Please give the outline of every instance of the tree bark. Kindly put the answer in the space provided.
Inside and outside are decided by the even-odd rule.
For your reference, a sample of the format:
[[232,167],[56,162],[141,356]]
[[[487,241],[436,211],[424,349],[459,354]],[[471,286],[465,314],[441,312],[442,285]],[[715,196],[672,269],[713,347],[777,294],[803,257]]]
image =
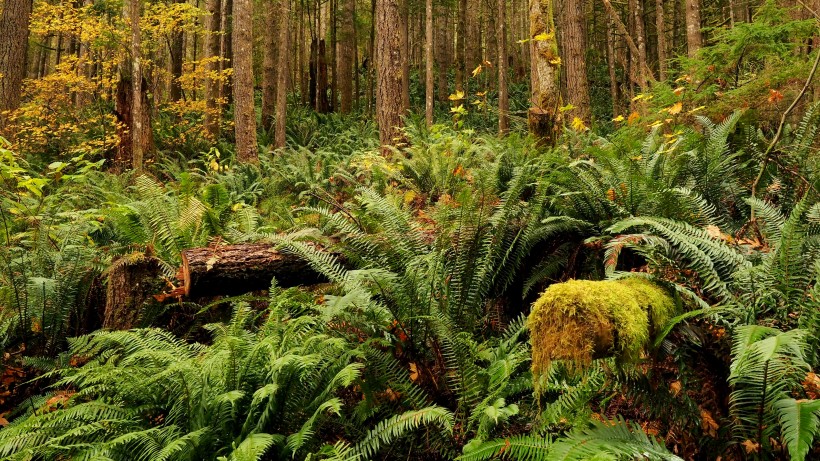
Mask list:
[[401,95],[402,115],[406,115],[410,108],[410,93],[409,89],[410,71],[410,56],[411,56],[409,44],[409,28],[410,24],[409,17],[409,0],[399,0],[400,10],[400,15],[401,23],[397,26],[400,31],[400,37],[402,53],[402,91]]
[[455,59],[456,63],[455,82],[456,92],[466,92],[465,88],[466,70],[466,50],[467,20],[467,11],[468,5],[467,0],[459,0],[456,39]]
[[[633,39],[624,23],[621,20],[617,12],[611,3],[611,0],[602,0],[604,4],[612,22],[624,37],[630,51],[634,57],[639,57],[641,54],[638,47]],[[644,62],[638,73],[639,83],[642,88],[648,88],[649,82],[654,82],[655,80],[653,73]]]
[[264,14],[265,18],[263,56],[262,85],[262,102],[261,121],[263,130],[268,131],[273,128],[276,107],[277,83],[277,35],[278,28],[288,28],[287,17],[282,15],[280,4],[288,0],[278,0],[280,2],[270,1]]
[[290,0],[281,0],[282,9],[281,14],[283,26],[279,28],[279,65],[276,100],[276,117],[275,140],[275,147],[280,148],[285,147],[286,139],[287,99],[289,83],[290,69],[292,59],[290,51],[290,40],[291,36],[290,29]]
[[153,302],[152,295],[161,293],[164,285],[159,280],[160,270],[159,261],[149,255],[137,255],[137,257],[125,257],[134,261],[115,260],[108,273],[105,308],[103,318],[103,328],[107,330],[127,330],[139,326],[139,322],[146,304]]
[[0,129],[7,121],[2,111],[13,110],[19,107],[21,95],[22,82],[25,75],[28,46],[29,28],[30,17],[33,9],[33,0],[5,0],[0,15]]
[[355,0],[342,0],[342,6],[340,16],[340,29],[339,46],[338,67],[336,71],[336,76],[338,80],[338,90],[340,94],[340,113],[347,114],[351,112],[353,103],[353,58],[356,47],[356,40],[354,19],[355,17]]
[[618,79],[617,80],[616,63],[615,34],[613,28],[613,21],[607,17],[607,60],[610,83],[610,94],[612,102],[613,117],[620,114],[620,95]]
[[656,18],[657,40],[659,71],[659,77],[661,81],[665,81],[667,78],[668,63],[666,26],[663,0],[655,0],[656,8]]
[[258,152],[256,132],[256,119],[254,107],[254,84],[252,62],[252,0],[233,0],[233,6],[234,36],[232,42],[234,48],[233,53],[234,76],[233,81],[235,133],[236,139],[236,151],[237,159],[244,162],[253,162],[258,160]]
[[434,77],[433,68],[434,60],[433,51],[434,47],[433,8],[433,0],[426,0],[425,17],[425,84],[426,88],[425,97],[425,116],[426,124],[429,128],[433,123],[434,99]]
[[206,7],[209,14],[208,25],[206,35],[205,53],[208,60],[207,68],[209,75],[205,81],[205,96],[206,102],[205,123],[205,130],[214,142],[219,136],[221,121],[221,102],[222,82],[219,76],[221,55],[221,39],[220,34],[222,22],[222,0],[207,0]]
[[383,146],[392,146],[398,144],[401,138],[402,117],[402,96],[404,75],[403,70],[405,58],[400,29],[394,25],[401,24],[401,9],[400,0],[376,0],[376,29],[378,30],[375,54],[377,75],[376,82],[376,109],[379,128],[380,141]]
[[436,36],[434,39],[436,47],[437,93],[437,98],[440,103],[446,104],[449,93],[448,84],[448,80],[449,68],[451,61],[448,50],[451,45],[450,27],[449,20],[449,10],[444,6],[437,6],[434,8],[436,15]]
[[275,276],[279,286],[288,287],[309,285],[327,282],[325,278],[314,271],[307,262],[297,255],[276,250],[274,246],[266,244],[245,244],[206,248],[196,248],[183,251],[181,272],[185,295],[190,298],[220,295],[235,295],[262,290],[267,290]]
[[530,0],[530,32],[531,74],[531,94],[533,106],[529,109],[528,116],[529,132],[543,145],[553,146],[557,140],[560,123],[560,116],[559,69],[560,63],[555,35],[554,14],[554,5],[553,0]]
[[698,51],[702,46],[703,39],[702,38],[701,27],[700,0],[685,0],[686,14],[685,14],[687,37],[688,56],[691,58],[695,57]]
[[645,70],[648,69],[648,61],[647,57],[645,23],[643,15],[643,0],[629,0],[629,6],[632,17],[632,21],[637,51],[636,56],[633,56],[633,62],[636,57],[638,62],[635,64],[636,73],[641,74],[641,81],[648,81]]
[[504,135],[509,134],[509,98],[507,81],[508,77],[507,58],[506,21],[506,0],[497,0],[497,54],[498,58],[497,62],[498,72],[498,96],[499,100],[498,104],[499,118],[499,134]]
[[561,34],[563,61],[566,71],[566,101],[576,107],[570,113],[588,123],[591,122],[591,107],[585,54],[587,49],[584,10],[584,0],[565,0],[563,12],[560,16],[562,20]]
[[[172,102],[180,101],[183,97],[182,86],[180,80],[183,70],[183,65],[185,54],[185,44],[183,31],[179,25],[172,33],[170,50],[171,72],[171,81],[169,95]],[[185,3],[184,0],[176,0],[177,3]]]

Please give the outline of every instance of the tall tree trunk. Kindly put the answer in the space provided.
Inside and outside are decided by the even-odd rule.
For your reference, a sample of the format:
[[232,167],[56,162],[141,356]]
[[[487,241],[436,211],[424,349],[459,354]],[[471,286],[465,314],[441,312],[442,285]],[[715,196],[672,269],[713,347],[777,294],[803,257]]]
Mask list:
[[222,20],[222,0],[207,0],[206,7],[210,16],[208,20],[208,25],[206,37],[205,52],[208,59],[208,73],[213,75],[206,77],[205,86],[206,109],[205,118],[205,129],[211,139],[215,140],[219,137],[221,121],[221,105],[220,101],[222,90],[222,81],[217,75],[221,68],[221,38],[219,34],[221,30]]
[[252,33],[252,12],[253,4],[252,0],[233,0],[233,18],[235,35],[232,40],[234,77],[233,82],[234,106],[234,115],[237,158],[242,162],[258,161],[258,153],[256,133],[256,120],[254,106],[254,85],[252,55],[253,38]]
[[[638,47],[629,32],[626,26],[621,20],[617,12],[614,8],[610,0],[602,0],[606,8],[608,14],[612,22],[624,38],[628,46],[630,52],[634,58],[638,58],[641,54]],[[647,88],[649,82],[655,81],[654,75],[646,64],[645,60],[641,63],[639,58],[638,61],[639,68],[637,77],[639,85],[643,88]]]
[[[172,33],[170,49],[171,73],[171,81],[169,94],[171,101],[180,101],[183,97],[182,86],[180,80],[182,75],[185,52],[185,43],[182,29],[179,25]],[[176,0],[176,3],[185,3],[185,0]]]
[[401,0],[376,0],[376,7],[375,24],[378,31],[376,43],[375,57],[377,74],[376,85],[376,109],[379,128],[380,141],[383,146],[396,145],[401,136],[402,117],[402,106],[401,102],[403,85],[403,70],[405,58],[400,28],[394,26],[401,23]]
[[528,123],[530,133],[543,145],[554,145],[557,140],[560,123],[560,114],[559,109],[561,102],[559,87],[559,68],[560,62],[555,34],[554,15],[554,5],[553,0],[530,0],[530,32],[531,72],[531,94],[533,106],[528,110]]
[[498,89],[499,133],[505,136],[509,131],[509,98],[507,81],[508,77],[507,60],[506,18],[506,0],[497,0],[497,24],[498,28],[497,33],[497,47]]
[[290,49],[290,0],[281,0],[282,9],[280,13],[283,26],[279,28],[279,65],[276,100],[276,117],[275,140],[275,147],[280,148],[284,147],[286,142],[287,97],[289,84],[290,68],[292,59]]
[[467,11],[468,5],[467,0],[459,0],[456,39],[455,59],[456,63],[455,84],[457,92],[466,92],[465,88],[466,70],[466,54],[467,16]]
[[262,102],[261,121],[263,130],[267,131],[273,129],[274,116],[276,108],[277,82],[277,32],[279,28],[286,28],[290,27],[286,17],[282,16],[280,4],[289,0],[270,1],[265,12],[265,24],[263,36],[263,53],[262,86]]
[[338,42],[337,29],[338,9],[337,0],[331,0],[329,13],[330,19],[330,63],[329,67],[330,77],[330,99],[329,110],[336,111],[338,107],[338,87],[339,83],[338,78],[338,58],[337,54]]
[[434,100],[434,80],[433,65],[434,61],[433,50],[434,45],[433,10],[433,0],[426,0],[425,11],[425,82],[426,89],[425,96],[425,119],[428,127],[432,126],[433,122]]
[[410,64],[409,59],[410,55],[409,38],[409,28],[410,24],[409,17],[409,0],[399,0],[401,10],[400,15],[401,22],[398,26],[400,32],[400,36],[403,59],[402,60],[402,91],[401,95],[402,111],[403,116],[410,110],[410,93],[409,89],[410,71]]
[[434,39],[436,47],[437,93],[437,98],[440,103],[446,103],[449,93],[448,85],[449,69],[451,61],[448,51],[451,43],[449,16],[449,11],[447,7],[438,5],[435,7],[436,35]]
[[667,44],[666,27],[663,0],[655,0],[656,8],[656,18],[657,40],[659,71],[659,77],[661,81],[665,81],[667,77],[667,73],[668,65],[667,61],[668,57],[667,53],[668,51]]
[[29,26],[30,18],[33,6],[33,0],[5,0],[0,16],[0,128],[6,123],[2,112],[8,110],[13,110],[19,107],[23,79],[25,75],[28,46]]
[[[644,69],[648,69],[648,64],[646,44],[646,28],[643,14],[644,10],[643,5],[643,0],[629,0],[630,10],[632,16],[634,28],[634,36],[637,48],[637,56],[636,73],[644,73]],[[642,81],[646,79],[645,74],[641,77]]]
[[338,81],[338,90],[340,94],[340,112],[344,114],[350,113],[352,109],[353,95],[353,63],[356,46],[355,26],[354,22],[355,12],[355,0],[342,0],[340,16],[339,54],[337,63],[338,67],[335,73],[336,78]]
[[[233,0],[225,0],[223,11],[222,40],[223,69],[233,68],[235,66],[234,59],[234,49],[233,44],[234,36],[233,32],[234,28],[234,13]],[[222,96],[225,100],[225,105],[230,106],[233,102],[233,97],[234,93],[232,89],[234,84],[234,79],[233,74],[227,74],[225,83],[222,88],[223,92]]]
[[[497,65],[498,59],[498,34],[497,15],[498,4],[497,0],[486,0],[486,25],[484,29],[486,31],[484,35],[485,39],[485,61],[491,63],[491,67]],[[485,73],[487,88],[494,88],[496,75],[489,70]]]
[[615,38],[613,21],[607,18],[607,27],[606,31],[607,39],[607,60],[610,83],[610,93],[612,104],[613,116],[617,116],[620,112],[620,104],[619,87],[616,69],[616,59]]
[[685,0],[686,13],[685,16],[686,24],[688,53],[689,57],[694,57],[702,46],[703,40],[702,38],[701,27],[700,0]]
[[567,102],[576,107],[571,113],[588,123],[591,119],[591,109],[585,52],[587,48],[584,9],[584,0],[564,0],[563,11],[560,17],[562,21],[561,28],[562,53],[564,57],[563,62],[566,69],[566,92]]

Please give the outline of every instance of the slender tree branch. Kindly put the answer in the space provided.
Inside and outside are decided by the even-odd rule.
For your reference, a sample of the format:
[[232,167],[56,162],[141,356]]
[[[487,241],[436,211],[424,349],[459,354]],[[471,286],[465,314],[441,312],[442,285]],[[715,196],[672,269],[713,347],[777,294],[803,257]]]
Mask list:
[[[772,153],[775,147],[782,137],[787,118],[796,107],[806,93],[812,82],[820,64],[820,52],[818,52],[811,70],[803,87],[792,103],[782,115],[779,125],[774,137],[768,146],[763,156],[763,160],[760,170],[751,187],[751,197],[756,198],[757,189],[768,166],[771,160]],[[751,208],[751,221],[756,222],[756,216],[755,209]]]

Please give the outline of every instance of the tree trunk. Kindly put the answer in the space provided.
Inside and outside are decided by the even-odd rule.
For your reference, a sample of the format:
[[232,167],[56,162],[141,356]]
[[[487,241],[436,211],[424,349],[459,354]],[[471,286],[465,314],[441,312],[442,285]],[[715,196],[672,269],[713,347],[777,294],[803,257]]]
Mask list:
[[[624,23],[621,20],[617,12],[612,5],[610,0],[602,0],[604,4],[612,22],[623,36],[628,46],[629,50],[635,58],[638,58],[641,54],[638,47],[633,39]],[[642,66],[638,71],[639,85],[643,88],[647,88],[650,81],[654,82],[655,79],[653,74],[644,61]],[[641,65],[640,59],[638,59],[639,63],[637,64]]]
[[425,119],[428,127],[432,126],[433,122],[434,100],[434,82],[433,65],[434,61],[433,50],[434,45],[433,12],[433,0],[426,0],[425,17],[425,84],[426,88],[425,97]]
[[375,54],[377,75],[376,82],[376,109],[379,128],[380,141],[383,146],[397,145],[401,137],[402,117],[403,68],[405,59],[400,28],[394,26],[401,23],[401,9],[400,0],[376,0],[376,29],[378,30]]
[[281,0],[282,9],[281,14],[281,21],[284,26],[279,28],[279,65],[276,100],[276,118],[275,141],[275,147],[280,148],[285,147],[286,139],[287,99],[289,83],[288,79],[290,75],[290,68],[292,60],[290,51],[290,0]]
[[409,90],[410,70],[410,64],[409,29],[410,24],[409,17],[409,0],[399,0],[401,11],[400,16],[401,22],[398,26],[400,32],[400,36],[403,59],[401,60],[402,64],[402,91],[401,95],[402,111],[402,115],[406,115],[410,108],[410,94]]
[[[235,68],[234,55],[234,48],[233,44],[234,38],[234,13],[233,0],[225,0],[222,19],[223,23],[222,28],[223,33],[222,37],[222,58],[223,56],[222,69]],[[227,107],[233,104],[233,95],[234,75],[228,74],[225,79],[222,96]]]
[[337,27],[338,9],[337,0],[330,0],[330,8],[329,12],[330,20],[330,63],[329,67],[330,77],[330,90],[329,111],[336,111],[338,107],[338,57],[337,52],[338,44]]
[[528,123],[530,133],[543,145],[553,146],[557,140],[560,121],[559,67],[560,63],[557,44],[555,37],[554,14],[554,5],[553,0],[530,0],[530,32],[531,72],[531,93],[533,106],[528,110]]
[[607,61],[610,84],[610,94],[612,102],[613,117],[620,114],[620,95],[618,79],[617,80],[616,63],[615,34],[613,28],[613,21],[607,18]]
[[591,121],[591,108],[586,61],[586,37],[584,7],[584,0],[565,0],[563,12],[560,16],[563,22],[561,31],[563,62],[566,69],[566,92],[567,102],[576,107],[570,113],[588,123]]
[[281,8],[276,8],[282,3],[289,0],[279,0],[279,2],[271,1],[264,14],[265,18],[263,55],[262,86],[262,102],[261,121],[263,130],[268,131],[273,128],[276,105],[277,85],[277,48],[276,44],[278,28],[288,28],[287,17],[281,15]]
[[665,81],[667,77],[667,71],[668,67],[667,58],[667,44],[666,27],[664,9],[663,0],[656,0],[656,18],[657,40],[659,71],[659,77],[661,81]]
[[698,51],[702,46],[702,42],[700,4],[699,0],[685,0],[686,14],[685,14],[687,37],[688,54],[690,58],[695,57]]
[[25,74],[29,32],[29,24],[33,6],[33,0],[5,0],[0,16],[0,129],[6,123],[3,111],[19,108],[22,84]]
[[138,172],[142,170],[146,154],[150,153],[152,142],[149,105],[147,90],[142,73],[140,53],[140,30],[139,26],[140,10],[140,0],[130,0],[123,5],[123,13],[130,30],[129,44],[130,58],[122,61],[120,71],[120,81],[117,87],[116,112],[121,128],[119,129],[120,141],[115,158],[112,164],[112,171],[120,172],[130,168]]
[[451,45],[450,27],[449,20],[449,10],[443,6],[435,6],[436,18],[436,36],[434,40],[436,47],[437,88],[437,98],[440,103],[445,104],[447,103],[449,92],[448,86],[449,68],[451,61],[448,50]]
[[[183,70],[183,65],[185,54],[185,46],[184,35],[181,26],[177,26],[172,33],[170,49],[171,73],[171,80],[169,96],[171,101],[180,101],[183,97],[182,87],[180,80]],[[177,0],[177,3],[185,3],[184,0]]]
[[314,271],[306,261],[297,255],[276,250],[271,244],[244,244],[209,248],[198,248],[183,250],[182,255],[182,265],[181,272],[185,295],[190,298],[221,295],[236,295],[254,291],[267,290],[275,276],[279,286],[288,287],[309,285],[327,282],[325,278]]
[[233,53],[234,76],[233,81],[235,133],[236,139],[236,151],[237,159],[243,162],[253,162],[258,160],[258,151],[256,133],[256,119],[254,107],[254,87],[252,55],[252,11],[253,5],[252,0],[233,0],[233,18],[235,35],[232,42],[234,48]]
[[508,77],[507,58],[506,21],[506,0],[497,0],[497,24],[498,28],[497,33],[497,46],[498,88],[498,96],[499,100],[498,104],[499,118],[499,132],[502,136],[509,133],[509,98],[507,81]]
[[356,0],[342,0],[341,9],[338,66],[335,74],[338,81],[338,90],[340,94],[340,112],[344,114],[350,113],[352,109],[353,97],[353,59],[356,46],[355,26],[354,21]]
[[629,0],[630,10],[632,17],[634,28],[634,33],[637,50],[637,55],[632,57],[637,59],[637,63],[635,67],[638,74],[642,74],[641,79],[643,82],[648,80],[645,74],[645,69],[648,69],[648,63],[646,45],[646,40],[645,23],[643,15],[643,0]]
[[[466,70],[466,56],[467,14],[467,0],[459,0],[455,56],[456,65],[455,80],[456,92],[466,92],[465,88]],[[456,105],[460,102],[456,100]]]
[[160,269],[158,260],[148,255],[137,255],[137,257],[129,256],[134,261],[115,260],[108,272],[105,309],[103,319],[103,328],[107,330],[126,330],[137,327],[146,304],[153,302],[152,295],[161,293],[164,285],[159,279]]
[[222,18],[221,0],[207,0],[206,7],[209,14],[208,24],[206,36],[205,53],[209,61],[207,65],[210,77],[206,77],[205,84],[206,111],[205,116],[205,130],[214,142],[219,136],[221,121],[221,105],[220,100],[222,89],[222,81],[217,75],[221,68],[220,62],[221,58],[221,38],[219,34],[221,30]]

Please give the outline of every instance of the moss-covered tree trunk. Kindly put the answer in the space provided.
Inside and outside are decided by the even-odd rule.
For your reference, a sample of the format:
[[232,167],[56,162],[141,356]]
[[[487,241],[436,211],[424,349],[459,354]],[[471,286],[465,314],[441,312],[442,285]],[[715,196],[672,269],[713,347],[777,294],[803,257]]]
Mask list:
[[531,98],[532,105],[528,113],[528,124],[530,133],[539,140],[539,144],[551,146],[556,142],[561,122],[559,107],[560,107],[559,78],[560,61],[555,33],[554,12],[554,0],[530,0],[530,41],[531,63]]

